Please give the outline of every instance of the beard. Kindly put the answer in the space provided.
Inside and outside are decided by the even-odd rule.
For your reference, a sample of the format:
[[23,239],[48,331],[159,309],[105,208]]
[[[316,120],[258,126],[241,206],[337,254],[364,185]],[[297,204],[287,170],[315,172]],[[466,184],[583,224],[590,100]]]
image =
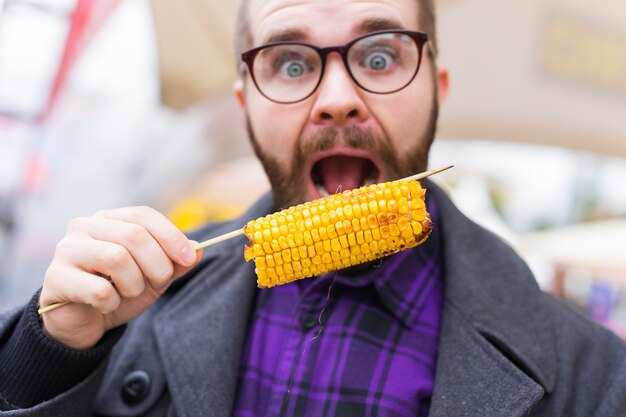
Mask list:
[[378,156],[382,165],[378,167],[385,175],[385,181],[400,179],[427,170],[429,150],[435,138],[438,116],[438,102],[436,88],[429,118],[426,125],[411,138],[413,144],[408,151],[401,154],[395,150],[386,136],[376,132],[372,129],[353,126],[343,128],[329,127],[311,135],[304,135],[297,140],[291,160],[291,167],[281,163],[264,150],[254,134],[249,115],[246,113],[246,126],[255,153],[263,166],[272,188],[276,208],[280,209],[303,203],[306,199],[307,188],[310,172],[307,172],[307,160],[311,153],[327,150],[342,144],[353,148],[367,150]]

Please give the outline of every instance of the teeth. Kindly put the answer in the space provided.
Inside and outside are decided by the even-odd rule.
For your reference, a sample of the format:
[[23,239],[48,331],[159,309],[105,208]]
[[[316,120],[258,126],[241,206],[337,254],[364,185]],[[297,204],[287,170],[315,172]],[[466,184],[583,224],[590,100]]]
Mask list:
[[321,184],[317,184],[317,189],[321,196],[324,197],[328,196],[329,194],[325,187]]

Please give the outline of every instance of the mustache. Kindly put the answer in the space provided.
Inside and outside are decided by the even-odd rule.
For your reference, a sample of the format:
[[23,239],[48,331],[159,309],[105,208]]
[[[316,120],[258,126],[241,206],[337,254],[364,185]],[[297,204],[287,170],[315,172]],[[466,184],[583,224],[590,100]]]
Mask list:
[[356,126],[348,126],[350,127],[340,128],[328,127],[314,134],[303,136],[297,145],[296,149],[298,153],[297,157],[305,157],[312,153],[328,150],[341,145],[357,149],[375,150],[380,147],[380,143],[390,143],[381,135],[376,133],[370,128],[364,128]]

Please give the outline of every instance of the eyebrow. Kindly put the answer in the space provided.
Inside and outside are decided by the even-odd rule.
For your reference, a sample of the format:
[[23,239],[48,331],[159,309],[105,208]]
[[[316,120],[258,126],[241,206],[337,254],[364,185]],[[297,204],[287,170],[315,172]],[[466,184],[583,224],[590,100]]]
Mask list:
[[268,37],[262,44],[272,43],[273,42],[296,41],[303,41],[307,39],[308,35],[308,31],[300,28],[285,28],[271,33]]
[[384,18],[368,18],[359,24],[358,29],[360,32],[365,33],[383,30],[400,29],[405,29],[405,27],[398,21],[394,19]]

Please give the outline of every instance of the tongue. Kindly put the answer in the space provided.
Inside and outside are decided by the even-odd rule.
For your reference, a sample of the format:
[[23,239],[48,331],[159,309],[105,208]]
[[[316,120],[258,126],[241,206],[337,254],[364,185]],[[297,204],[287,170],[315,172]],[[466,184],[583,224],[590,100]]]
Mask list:
[[344,156],[334,156],[324,159],[318,163],[318,167],[321,180],[328,193],[332,194],[336,193],[340,190],[346,190],[360,187],[368,174],[372,168],[372,162],[366,159]]

